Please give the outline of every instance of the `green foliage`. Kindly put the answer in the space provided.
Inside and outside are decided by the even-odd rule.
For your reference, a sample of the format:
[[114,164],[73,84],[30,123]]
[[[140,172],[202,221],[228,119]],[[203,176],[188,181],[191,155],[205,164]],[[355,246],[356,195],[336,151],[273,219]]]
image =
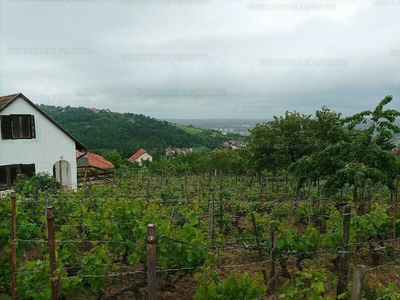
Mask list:
[[170,158],[163,156],[165,157],[161,157],[158,161],[153,161],[149,163],[148,169],[153,173],[164,173],[168,174],[173,173],[176,171],[176,166],[175,168],[174,160]]
[[313,269],[306,269],[296,273],[295,282],[293,286],[290,281],[286,282],[280,293],[280,298],[290,300],[310,299],[313,300],[331,300],[336,299],[328,295],[328,293],[332,293],[333,287],[333,282],[335,282],[335,276],[322,269],[321,270]]
[[397,288],[397,284],[395,283],[389,283],[387,287],[383,287],[380,283],[378,287],[374,287],[370,286],[371,285],[367,283],[365,284],[364,284],[362,296],[365,300],[385,299],[390,300],[396,300],[400,299],[400,293],[398,289]]
[[234,300],[239,299],[244,300],[263,299],[267,289],[264,284],[260,284],[262,281],[261,275],[257,274],[250,276],[247,272],[243,273],[232,273],[227,279],[220,280],[218,274],[212,271],[208,270],[196,275],[199,284],[194,297],[195,300]]
[[111,112],[108,110],[98,110],[95,112],[88,108],[80,107],[76,108],[70,107],[60,107],[43,105],[39,105],[39,107],[74,136],[88,147],[92,152],[99,153],[104,150],[120,152],[121,156],[127,158],[141,148],[145,149],[156,159],[165,155],[165,148],[170,147],[188,148],[193,147],[199,147],[203,152],[207,152],[207,148],[212,149],[222,146],[223,142],[233,139],[238,140],[246,139],[236,134],[230,134],[223,136],[219,131],[189,128],[185,126],[176,126],[168,122],[159,120],[139,114],[127,113],[124,114]]
[[225,173],[241,173],[244,171],[247,158],[244,158],[242,152],[245,150],[237,150],[235,151],[227,149],[216,149],[206,155],[195,151],[191,153],[184,154],[171,158],[163,157],[156,161],[152,161],[149,165],[149,170],[154,173],[167,173],[171,174],[174,173],[178,174],[189,173],[196,174],[207,172],[223,171]]
[[[292,278],[278,292],[283,299],[333,299],[336,277],[327,269],[315,270],[315,255],[322,252],[327,265],[331,253],[337,255],[340,244],[343,222],[342,210],[335,207],[336,201],[316,201],[294,200],[293,184],[280,181],[280,190],[288,190],[287,201],[260,200],[260,180],[250,185],[251,176],[223,176],[223,230],[216,229],[215,249],[209,237],[209,204],[214,192],[216,225],[220,215],[218,176],[205,174],[166,174],[176,163],[194,165],[205,157],[196,152],[196,155],[163,160],[163,171],[166,176],[152,175],[149,168],[120,174],[116,186],[94,186],[90,189],[81,189],[71,192],[60,190],[55,198],[39,193],[37,205],[33,205],[22,197],[17,200],[18,274],[18,295],[20,299],[48,299],[50,287],[46,223],[43,207],[50,201],[53,206],[56,224],[56,253],[60,295],[68,299],[78,296],[92,298],[106,297],[106,293],[121,283],[134,278],[140,281],[142,270],[146,270],[146,239],[147,223],[155,224],[157,235],[157,275],[160,282],[164,281],[170,286],[176,285],[179,280],[201,269],[195,276],[198,283],[195,299],[264,299],[266,291],[264,280],[257,272],[258,255],[251,215],[255,217],[262,254],[265,260],[271,259],[270,228],[271,221],[276,223],[274,257]],[[356,210],[358,203],[353,204],[349,242],[350,251],[357,251],[357,245],[365,245],[372,236],[380,236],[384,239],[391,238],[393,223],[387,188],[376,185],[374,203],[363,214],[357,215]],[[7,291],[11,282],[10,259],[10,198],[6,197],[0,201],[0,217],[4,220],[0,230],[0,290]],[[251,274],[230,273],[223,279],[218,275],[219,270],[230,270],[223,267],[231,263],[226,260],[232,252],[240,253],[240,262],[232,260],[232,264],[250,262]],[[395,292],[390,285],[390,290],[385,288],[372,292],[381,295]],[[266,188],[275,197],[274,189],[269,182]],[[182,183],[186,181],[185,194],[182,190]],[[279,268],[278,274],[280,283],[282,273]],[[324,222],[324,232],[319,226]],[[250,260],[241,261],[248,255]]]
[[[366,186],[371,183],[381,183],[394,190],[394,179],[398,171],[396,159],[387,149],[387,145],[381,141],[386,141],[392,138],[394,133],[400,132],[400,128],[394,124],[396,117],[400,116],[400,112],[393,110],[383,110],[384,106],[391,102],[392,96],[386,96],[373,111],[365,111],[331,124],[331,129],[326,136],[334,139],[326,145],[326,147],[301,158],[288,168],[302,180],[306,178],[327,178],[324,185],[325,191],[329,194],[336,193],[338,189],[345,187],[346,184],[352,186],[354,190],[353,200],[357,202],[357,190]],[[359,129],[360,126],[367,123],[371,124],[365,129]]]
[[243,170],[243,164],[241,156],[240,156],[238,151],[234,151],[227,149],[219,149],[212,151],[210,155],[210,162],[213,167],[218,170],[220,170],[227,173],[228,172],[232,172],[234,173]]
[[41,192],[47,192],[53,194],[57,194],[61,187],[61,183],[48,174],[46,173],[38,173],[33,176],[29,178],[22,178],[17,181],[13,189],[18,193],[22,194],[26,196],[32,196],[36,194],[34,193]]
[[50,271],[49,262],[42,260],[37,260],[35,261],[26,261],[22,269],[25,273],[22,272],[18,273],[19,277],[18,276],[17,280],[19,284],[17,287],[17,293],[20,299],[33,299],[44,300],[51,299],[51,289],[49,277],[48,275]]
[[370,237],[379,237],[380,239],[384,239],[388,238],[393,228],[393,219],[387,214],[390,210],[390,206],[383,204],[375,204],[369,212],[360,216],[356,215],[352,216],[352,221],[357,229],[356,233],[359,241],[364,241]]
[[116,151],[103,151],[101,154],[105,159],[109,161],[117,168],[121,167],[121,166],[123,163],[123,158],[122,158],[120,153]]
[[317,121],[311,119],[311,116],[301,115],[296,112],[286,112],[284,117],[274,117],[274,120],[263,124],[259,124],[251,130],[252,140],[249,146],[251,150],[255,168],[259,170],[267,170],[275,173],[280,169],[284,169],[294,162],[306,155],[310,154],[316,149],[317,139],[315,130],[316,126],[313,124]]

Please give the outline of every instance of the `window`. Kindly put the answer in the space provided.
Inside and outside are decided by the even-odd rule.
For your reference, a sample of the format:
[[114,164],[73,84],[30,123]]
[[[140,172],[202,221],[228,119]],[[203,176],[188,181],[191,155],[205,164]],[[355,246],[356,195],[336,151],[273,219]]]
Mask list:
[[2,139],[30,139],[35,138],[35,123],[33,115],[2,115],[1,118],[1,133]]
[[14,184],[17,179],[21,176],[26,177],[30,177],[34,175],[35,173],[35,165],[33,164],[21,164],[17,165],[14,165],[0,166],[0,190],[11,188]]

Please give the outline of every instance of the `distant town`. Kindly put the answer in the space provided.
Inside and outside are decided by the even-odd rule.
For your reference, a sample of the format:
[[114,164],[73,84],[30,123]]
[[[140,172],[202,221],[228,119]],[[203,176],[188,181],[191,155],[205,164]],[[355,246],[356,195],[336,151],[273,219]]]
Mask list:
[[230,133],[234,133],[239,134],[245,136],[249,136],[250,134],[249,130],[256,126],[257,123],[263,123],[271,120],[267,119],[169,119],[166,121],[173,123],[181,124],[187,126],[192,126],[205,129],[211,129],[220,131],[224,135]]

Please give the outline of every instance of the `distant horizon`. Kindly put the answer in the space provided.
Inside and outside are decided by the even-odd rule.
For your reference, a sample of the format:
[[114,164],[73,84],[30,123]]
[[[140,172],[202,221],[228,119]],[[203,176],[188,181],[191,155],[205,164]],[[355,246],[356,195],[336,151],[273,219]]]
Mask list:
[[[186,121],[193,120],[200,120],[204,121],[209,120],[250,120],[248,121],[263,120],[261,119],[242,118],[186,118],[168,118],[163,120],[188,120]],[[273,118],[268,118],[271,119]]]
[[[232,117],[228,118],[224,117],[202,118],[162,118],[140,112],[128,111],[120,111],[114,110],[110,108],[106,108],[90,106],[81,106],[83,105],[78,106],[66,104],[66,105],[49,104],[43,103],[35,103],[36,105],[40,105],[60,107],[66,107],[77,108],[81,107],[89,109],[95,108],[97,110],[109,110],[110,112],[122,114],[124,113],[141,114],[154,119],[168,121],[168,122],[173,121],[214,121],[218,120],[221,121],[244,120],[252,122],[261,121],[270,121],[274,119],[274,117],[282,117],[285,115],[285,111],[281,114],[277,114],[270,117],[265,117],[253,118],[249,117],[245,118],[241,117]],[[328,107],[332,112],[341,113],[341,117],[348,117],[354,114],[346,114],[339,110],[332,109]],[[372,107],[365,110],[372,110],[376,107]],[[304,113],[300,113],[303,115],[309,115],[311,114]],[[359,110],[355,113],[361,112],[363,110]],[[316,113],[310,115],[315,116]],[[295,111],[288,111],[292,113]]]

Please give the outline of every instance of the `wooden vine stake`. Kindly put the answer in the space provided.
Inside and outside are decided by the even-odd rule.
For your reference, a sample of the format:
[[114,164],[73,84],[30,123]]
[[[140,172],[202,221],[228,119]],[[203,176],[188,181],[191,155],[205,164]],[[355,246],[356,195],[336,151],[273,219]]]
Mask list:
[[258,230],[255,218],[253,212],[251,212],[251,216],[254,232],[254,233],[256,240],[258,251],[259,256],[259,260],[261,264],[261,271],[263,276],[264,282],[267,286],[268,288],[268,281],[267,274],[264,268],[263,264],[264,258],[263,260],[263,255],[259,237]]
[[276,287],[275,262],[274,254],[275,250],[275,231],[276,227],[275,226],[275,222],[271,222],[270,227],[270,256],[271,260],[270,279],[271,283],[270,288],[272,292],[275,291]]
[[363,265],[356,265],[353,277],[353,282],[350,300],[361,300],[362,298],[362,290],[365,278],[366,271],[366,267]]
[[156,232],[154,224],[148,224],[147,229],[147,258],[148,286],[148,295],[147,299],[150,300],[155,300],[156,298],[157,285],[156,280],[156,244],[157,240],[156,236]]
[[46,208],[48,236],[48,241],[50,260],[50,270],[51,290],[52,300],[57,300],[58,298],[58,280],[56,272],[56,259],[55,242],[55,238],[54,219],[52,207],[51,206]]
[[337,285],[337,297],[343,293],[347,292],[347,284],[348,278],[349,264],[350,256],[348,243],[349,239],[350,225],[351,209],[351,205],[347,204],[345,207],[343,219],[343,230],[341,244],[339,252],[339,273]]
[[213,191],[211,200],[209,203],[209,237],[211,241],[213,250],[215,247],[215,194]]
[[12,300],[17,300],[16,296],[17,274],[17,254],[16,233],[16,198],[15,193],[12,193],[11,198],[11,217],[12,221],[11,228],[11,240],[12,242],[11,247],[12,277],[11,292],[12,296]]

